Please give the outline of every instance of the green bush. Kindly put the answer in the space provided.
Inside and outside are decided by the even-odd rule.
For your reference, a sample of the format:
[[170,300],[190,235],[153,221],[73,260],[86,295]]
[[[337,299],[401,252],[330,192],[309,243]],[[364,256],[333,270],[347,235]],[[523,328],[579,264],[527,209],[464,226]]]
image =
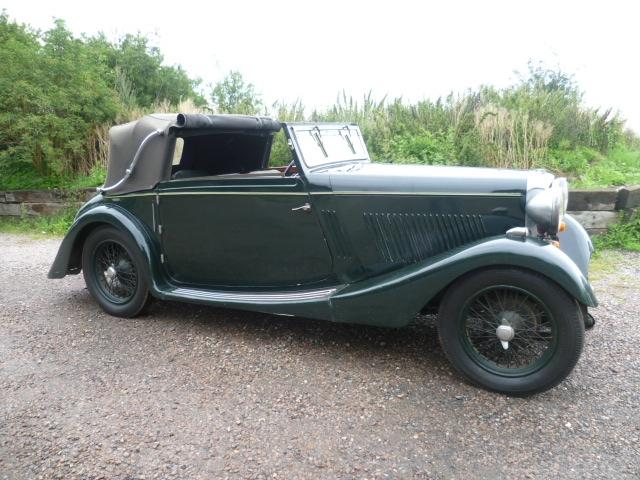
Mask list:
[[640,214],[636,214],[628,221],[619,223],[609,228],[607,233],[596,237],[594,242],[597,249],[625,249],[629,250],[640,251]]
[[87,141],[94,126],[114,119],[120,107],[116,93],[105,80],[106,67],[95,62],[88,54],[82,41],[73,38],[62,21],[56,21],[55,27],[41,35],[37,35],[18,25],[9,23],[3,14],[0,18],[0,62],[3,66],[0,73],[0,166],[6,168],[11,165],[16,171],[24,172],[29,164],[41,176],[57,177],[67,174],[82,172],[87,149]]
[[32,164],[21,162],[23,163],[12,163],[4,164],[0,163],[0,190],[50,189],[55,188],[69,189],[95,187],[102,185],[106,177],[106,169],[100,165],[95,165],[91,167],[87,175],[64,175],[60,176],[52,175],[42,175],[34,169]]
[[399,135],[390,139],[390,156],[389,161],[400,163],[414,163],[443,165],[456,163],[456,158],[452,132],[449,134],[435,134],[426,130],[416,135],[406,134]]
[[594,149],[589,147],[580,146],[573,149],[555,149],[550,151],[547,165],[549,169],[555,172],[567,175],[572,178],[577,178],[585,173],[595,163],[602,160],[604,157],[601,153]]
[[584,170],[576,172],[576,179],[571,185],[578,188],[595,188],[605,186],[616,186],[640,184],[640,149],[635,150],[624,146],[620,146],[609,152],[606,156],[598,155]]
[[128,115],[126,109],[150,107],[154,102],[164,101],[174,103],[187,98],[203,103],[204,99],[194,91],[198,82],[190,79],[180,67],[164,66],[158,50],[149,46],[146,37],[128,35],[114,45],[100,36],[93,38],[75,38],[61,20],[56,20],[53,28],[42,33],[9,20],[5,12],[0,14],[0,136],[0,171],[4,177],[1,182],[6,185],[19,184],[22,188],[56,184],[70,177],[90,174],[99,156],[96,151],[105,147],[96,137],[96,132]]

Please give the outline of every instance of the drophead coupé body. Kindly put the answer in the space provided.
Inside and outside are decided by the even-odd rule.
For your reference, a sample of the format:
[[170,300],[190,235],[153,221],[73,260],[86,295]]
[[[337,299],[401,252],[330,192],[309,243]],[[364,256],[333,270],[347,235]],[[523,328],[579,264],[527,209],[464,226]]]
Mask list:
[[[360,129],[354,124],[281,123],[261,116],[156,114],[111,129],[108,176],[98,195],[82,206],[49,272],[50,279],[83,272],[89,291],[107,313],[128,318],[139,313],[151,297],[200,303],[286,315],[390,327],[404,327],[421,311],[436,309],[442,347],[454,366],[471,381],[491,390],[524,395],[551,388],[571,372],[581,352],[585,327],[593,324],[587,309],[598,304],[587,279],[592,246],[584,229],[566,213],[567,182],[546,172],[371,163]],[[268,166],[274,135],[283,128],[291,151],[291,163],[283,167]]]

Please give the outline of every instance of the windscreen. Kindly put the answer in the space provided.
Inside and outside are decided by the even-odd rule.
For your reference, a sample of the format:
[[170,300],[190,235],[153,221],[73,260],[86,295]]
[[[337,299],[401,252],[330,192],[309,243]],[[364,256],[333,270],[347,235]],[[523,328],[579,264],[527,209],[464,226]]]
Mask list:
[[288,125],[288,130],[298,154],[307,167],[312,168],[322,165],[348,161],[369,161],[369,155],[360,131],[359,127],[355,125],[333,124],[300,124],[296,125]]

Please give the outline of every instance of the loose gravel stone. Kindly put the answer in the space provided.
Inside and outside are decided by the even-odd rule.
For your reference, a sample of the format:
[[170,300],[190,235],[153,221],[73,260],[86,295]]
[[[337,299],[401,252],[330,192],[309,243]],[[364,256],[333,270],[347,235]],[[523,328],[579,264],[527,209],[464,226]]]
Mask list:
[[594,287],[602,305],[592,311],[598,322],[587,334],[584,354],[572,375],[554,390],[526,399],[505,397],[471,387],[452,371],[440,349],[432,318],[421,318],[411,327],[395,330],[337,324],[167,302],[155,302],[146,316],[124,320],[103,314],[86,290],[81,275],[53,281],[45,277],[61,240],[0,234],[0,479],[124,479],[297,478],[443,478],[636,478],[640,477],[640,254],[624,253],[615,272],[599,275]]

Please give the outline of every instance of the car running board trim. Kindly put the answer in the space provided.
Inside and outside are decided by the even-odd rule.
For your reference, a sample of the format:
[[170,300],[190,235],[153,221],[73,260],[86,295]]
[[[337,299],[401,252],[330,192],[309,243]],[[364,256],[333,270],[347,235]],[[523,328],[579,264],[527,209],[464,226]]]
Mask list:
[[237,293],[184,288],[175,288],[164,293],[167,295],[182,298],[188,298],[214,302],[237,303],[276,304],[298,302],[311,302],[325,300],[329,299],[337,290],[336,288],[313,290],[299,291],[288,293],[255,292]]

